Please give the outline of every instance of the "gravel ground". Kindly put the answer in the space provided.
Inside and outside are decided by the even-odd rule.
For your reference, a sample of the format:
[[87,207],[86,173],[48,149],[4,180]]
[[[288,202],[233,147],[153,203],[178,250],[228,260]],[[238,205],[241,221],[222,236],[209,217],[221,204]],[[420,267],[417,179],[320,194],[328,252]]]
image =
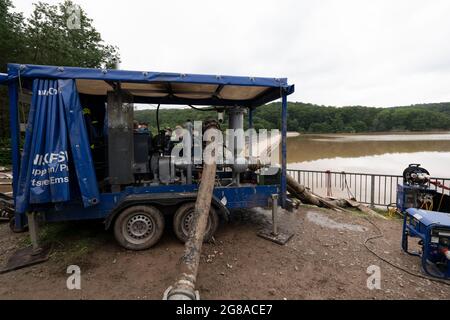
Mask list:
[[[411,276],[388,265],[367,251],[363,244],[365,239],[378,233],[363,215],[336,212],[303,206],[293,213],[282,213],[280,220],[281,228],[295,234],[291,241],[285,246],[280,246],[258,237],[257,232],[261,227],[270,226],[270,211],[261,209],[235,212],[231,222],[222,224],[214,242],[204,246],[198,281],[198,288],[203,299],[450,299],[450,287]],[[126,251],[117,245],[111,232],[104,231],[101,222],[66,223],[44,228],[44,240],[53,242],[54,250],[48,262],[0,276],[0,299],[161,299],[163,293],[176,277],[176,264],[184,249],[169,228],[159,244],[150,250],[143,252]],[[383,230],[384,238],[373,241],[370,245],[376,252],[396,264],[421,275],[418,259],[404,254],[400,249],[401,221],[369,218]],[[4,264],[9,255],[16,249],[29,243],[26,234],[12,234],[6,224],[0,224],[0,264]],[[80,266],[82,275],[81,290],[69,291],[66,286],[66,267],[73,264]],[[381,271],[381,290],[371,290],[367,289],[367,268],[373,265],[379,266]]]

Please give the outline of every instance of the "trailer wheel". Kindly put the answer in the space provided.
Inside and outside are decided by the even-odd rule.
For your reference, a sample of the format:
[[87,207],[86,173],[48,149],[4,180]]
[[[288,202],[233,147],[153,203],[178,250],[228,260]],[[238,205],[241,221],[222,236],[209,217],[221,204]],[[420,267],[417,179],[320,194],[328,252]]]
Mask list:
[[119,243],[122,246],[127,249],[136,251],[149,249],[159,241],[163,233],[165,224],[163,215],[157,208],[150,206],[134,206],[124,210],[117,218],[115,222],[114,229],[115,238]]
[[[176,212],[173,219],[173,228],[176,235],[178,239],[184,243],[188,240],[190,230],[192,225],[195,207],[195,202],[190,202],[181,206]],[[204,242],[207,242],[211,240],[216,232],[219,224],[219,217],[215,209],[211,207],[209,215],[205,233]]]

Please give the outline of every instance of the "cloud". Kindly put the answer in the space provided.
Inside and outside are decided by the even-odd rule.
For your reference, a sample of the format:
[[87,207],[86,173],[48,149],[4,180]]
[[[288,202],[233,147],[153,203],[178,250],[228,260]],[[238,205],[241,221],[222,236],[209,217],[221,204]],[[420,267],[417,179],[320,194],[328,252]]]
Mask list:
[[[100,1],[79,0],[79,4],[87,11],[106,41],[118,45],[121,51],[124,69],[279,77],[287,77],[297,86],[297,92],[289,99],[328,105],[354,105],[387,106],[431,102],[450,101],[450,41],[450,19],[450,2],[445,0],[422,1],[414,0],[381,0],[253,1],[232,0],[221,2],[203,0],[189,1],[178,0],[158,1]],[[18,9],[30,13],[32,1],[26,0],[13,0]]]

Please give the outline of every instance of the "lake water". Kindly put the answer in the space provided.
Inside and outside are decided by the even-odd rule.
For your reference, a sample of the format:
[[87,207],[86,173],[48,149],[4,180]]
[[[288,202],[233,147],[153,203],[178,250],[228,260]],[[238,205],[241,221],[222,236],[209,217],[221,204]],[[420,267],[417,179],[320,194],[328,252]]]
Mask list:
[[424,133],[366,134],[362,135],[354,134],[334,134],[312,135],[302,135],[288,139],[288,169],[319,170],[326,170],[337,171],[401,175],[404,169],[410,164],[415,163],[420,164],[429,171],[432,176],[445,178],[450,177],[450,132]]

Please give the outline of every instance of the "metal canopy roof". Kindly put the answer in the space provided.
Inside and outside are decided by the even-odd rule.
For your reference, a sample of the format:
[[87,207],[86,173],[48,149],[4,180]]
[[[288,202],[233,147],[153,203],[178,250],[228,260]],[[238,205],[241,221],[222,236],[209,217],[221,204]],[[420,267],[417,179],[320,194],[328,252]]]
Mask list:
[[114,70],[32,65],[8,64],[8,80],[19,78],[28,78],[76,79],[78,91],[83,94],[105,96],[107,92],[118,88],[133,96],[134,103],[186,104],[203,105],[256,107],[280,98],[284,94],[288,95],[294,93],[294,86],[288,84],[286,78],[273,78],[245,77],[210,75],[189,74],[137,71]]

